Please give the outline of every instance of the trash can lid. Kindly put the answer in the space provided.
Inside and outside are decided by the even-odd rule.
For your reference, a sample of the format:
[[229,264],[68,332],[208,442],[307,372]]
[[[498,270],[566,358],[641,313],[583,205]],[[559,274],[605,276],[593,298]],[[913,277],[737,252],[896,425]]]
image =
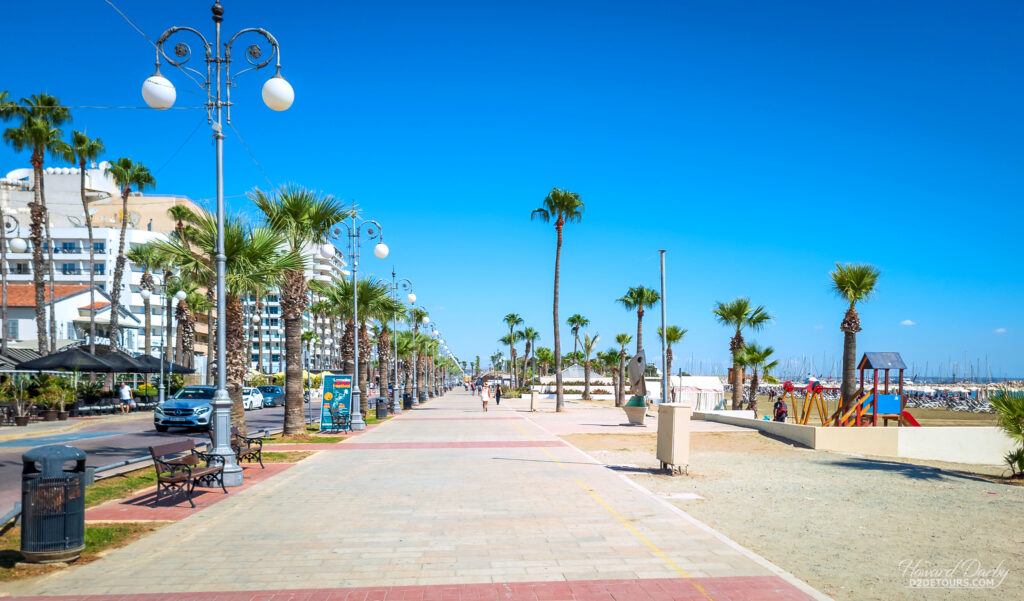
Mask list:
[[33,463],[38,462],[44,465],[55,463],[62,464],[68,461],[83,461],[87,458],[85,452],[77,448],[66,445],[49,445],[33,448],[23,454],[23,461],[27,463],[31,462]]

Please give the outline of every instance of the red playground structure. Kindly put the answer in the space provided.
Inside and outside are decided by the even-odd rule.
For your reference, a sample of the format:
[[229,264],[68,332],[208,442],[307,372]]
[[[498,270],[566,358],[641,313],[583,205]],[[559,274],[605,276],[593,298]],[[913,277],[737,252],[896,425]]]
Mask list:
[[[903,377],[906,366],[899,354],[895,352],[869,352],[864,354],[858,365],[860,372],[860,387],[856,395],[857,400],[844,412],[842,406],[828,419],[828,426],[877,426],[879,417],[883,419],[883,423],[886,427],[890,419],[895,420],[898,426],[921,426],[914,417],[905,410],[905,402],[903,392]],[[890,370],[898,370],[898,393],[894,395],[889,393],[889,378]],[[865,391],[865,370],[873,370],[873,382],[871,391]],[[883,372],[883,391],[879,391],[879,371]]]

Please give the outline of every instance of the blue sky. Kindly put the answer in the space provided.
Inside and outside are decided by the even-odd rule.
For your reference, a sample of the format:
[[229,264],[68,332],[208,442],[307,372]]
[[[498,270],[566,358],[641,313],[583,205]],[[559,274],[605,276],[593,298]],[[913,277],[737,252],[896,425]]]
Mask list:
[[[225,1],[225,33],[256,25],[270,30],[282,44],[283,73],[297,91],[291,111],[273,114],[259,99],[266,70],[241,76],[233,93],[232,121],[273,184],[295,182],[357,201],[367,217],[381,221],[392,255],[382,262],[365,253],[361,267],[373,274],[406,276],[460,358],[486,357],[499,348],[503,314],[518,311],[550,343],[554,229],[528,219],[552,185],[580,192],[587,207],[582,224],[567,226],[563,260],[561,316],[583,313],[608,347],[617,332],[635,332],[635,318],[613,302],[630,286],[658,284],[657,249],[667,248],[669,321],[690,331],[676,351],[676,367],[727,362],[729,332],[711,319],[713,302],[747,295],[773,312],[776,322],[751,338],[774,346],[780,358],[812,358],[820,373],[841,356],[843,304],[827,289],[833,262],[871,262],[883,271],[876,297],[863,306],[859,350],[898,350],[918,372],[987,357],[994,375],[1024,375],[1024,319],[1018,309],[1024,288],[1019,246],[1024,165],[1022,4],[1015,2],[514,2],[498,6],[476,2],[243,2]],[[0,65],[0,86],[18,97],[46,89],[68,105],[141,106],[140,84],[152,72],[153,48],[104,2],[51,1],[44,12],[28,2],[6,6],[5,59]],[[105,139],[111,157],[130,156],[157,170],[158,191],[201,199],[213,197],[213,150],[203,112],[77,109],[74,126]],[[116,4],[153,39],[171,25],[190,25],[212,34],[208,1],[169,3],[117,0]],[[227,129],[225,186],[232,210],[253,214],[240,194],[268,183],[232,130]],[[178,90],[178,107],[197,106],[203,99],[189,79],[164,67]],[[656,355],[657,310],[645,320],[647,354]],[[0,147],[0,171],[26,165],[28,161]]]

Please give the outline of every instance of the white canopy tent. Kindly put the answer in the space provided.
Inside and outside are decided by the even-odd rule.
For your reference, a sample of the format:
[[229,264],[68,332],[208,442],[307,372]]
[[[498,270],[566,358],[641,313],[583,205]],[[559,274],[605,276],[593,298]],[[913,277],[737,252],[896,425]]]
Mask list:
[[674,402],[693,407],[695,411],[702,411],[719,410],[725,408],[725,396],[723,384],[717,376],[670,376],[670,385],[675,393],[675,398]]

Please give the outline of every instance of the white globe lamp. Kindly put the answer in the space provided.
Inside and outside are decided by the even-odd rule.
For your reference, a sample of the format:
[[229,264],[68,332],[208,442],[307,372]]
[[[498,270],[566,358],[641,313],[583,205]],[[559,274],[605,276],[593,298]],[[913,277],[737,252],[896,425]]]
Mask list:
[[320,256],[325,259],[331,259],[335,254],[335,248],[333,244],[329,243],[325,243],[320,246],[319,251]]
[[414,304],[416,301],[416,295],[412,293],[407,294],[407,299],[410,304]]
[[12,253],[23,253],[27,252],[28,248],[28,243],[26,240],[19,238],[14,238],[9,241],[9,247]]
[[140,291],[140,295],[143,299],[148,300],[150,299],[152,295],[151,291],[147,289],[144,289]]
[[344,269],[343,270],[342,268],[341,273],[343,277],[348,277],[351,275],[351,271]]
[[176,100],[176,91],[172,83],[161,75],[159,71],[145,80],[142,87],[142,95],[147,105],[153,109],[164,110],[171,108]]
[[428,324],[430,322],[430,318],[428,316],[424,316],[422,319],[422,323],[424,324]]
[[182,290],[178,290],[174,295],[175,299],[177,299],[180,303],[180,301],[184,301],[187,297],[187,293]]
[[389,253],[389,248],[382,242],[377,244],[374,248],[374,253],[376,257],[382,259],[387,257]]
[[295,94],[292,87],[278,72],[263,85],[262,92],[262,98],[267,107],[275,111],[285,111],[293,104]]

